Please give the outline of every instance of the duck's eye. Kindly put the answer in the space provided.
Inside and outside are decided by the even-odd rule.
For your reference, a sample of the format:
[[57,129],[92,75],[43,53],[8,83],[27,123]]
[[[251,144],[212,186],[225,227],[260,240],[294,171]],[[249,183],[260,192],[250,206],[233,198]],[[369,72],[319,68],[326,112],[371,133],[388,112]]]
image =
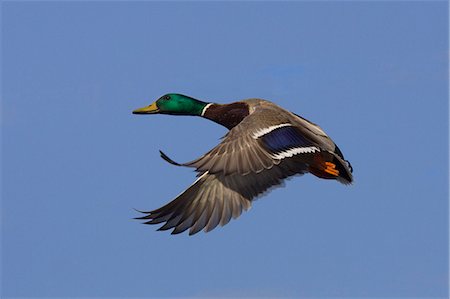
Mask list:
[[167,95],[162,98],[165,100],[170,100],[170,96]]

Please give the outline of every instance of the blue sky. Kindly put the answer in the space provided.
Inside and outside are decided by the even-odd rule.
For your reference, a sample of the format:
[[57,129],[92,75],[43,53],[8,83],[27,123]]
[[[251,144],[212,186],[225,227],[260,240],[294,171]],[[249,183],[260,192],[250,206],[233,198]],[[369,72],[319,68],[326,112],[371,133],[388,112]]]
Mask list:
[[[333,2],[2,2],[2,298],[13,297],[260,297],[447,297],[448,293],[448,5],[445,1],[401,2]],[[224,227],[207,234],[172,236],[130,219],[137,215],[133,208],[151,210],[171,200],[196,178],[192,170],[170,166],[159,157],[159,148],[180,162],[196,158],[217,144],[225,129],[200,117],[134,116],[130,112],[169,92],[183,93],[203,100],[224,103],[251,97],[266,98],[319,124],[335,140],[354,167],[355,184],[349,187],[308,175],[288,181],[285,188],[280,188],[255,202],[252,209]]]

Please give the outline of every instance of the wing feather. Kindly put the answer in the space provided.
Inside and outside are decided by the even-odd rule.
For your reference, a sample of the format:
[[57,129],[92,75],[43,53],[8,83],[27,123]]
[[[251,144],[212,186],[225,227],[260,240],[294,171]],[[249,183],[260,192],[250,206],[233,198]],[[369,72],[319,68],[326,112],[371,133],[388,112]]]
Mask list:
[[189,234],[194,234],[202,230],[209,231],[215,229],[219,224],[222,226],[228,223],[231,218],[238,218],[242,213],[250,208],[252,200],[271,187],[281,184],[284,178],[292,175],[304,173],[305,166],[301,167],[302,163],[296,162],[292,164],[289,160],[281,163],[259,173],[251,173],[243,176],[236,173],[231,175],[203,173],[196,182],[171,202],[160,208],[149,212],[145,212],[147,215],[138,219],[148,220],[146,224],[155,224],[165,222],[159,230],[164,230],[173,229],[172,233],[177,234],[185,231],[189,229]]
[[[203,173],[207,171],[211,174],[235,174],[246,175],[250,173],[257,173],[271,168],[285,158],[289,158],[294,155],[323,150],[334,152],[336,146],[320,127],[287,111],[275,106],[270,106],[257,109],[236,126],[229,131],[218,145],[199,158],[189,162],[181,164],[173,161],[162,153],[163,158],[173,164],[183,166],[194,167],[198,172]],[[291,150],[284,155],[281,153]]]

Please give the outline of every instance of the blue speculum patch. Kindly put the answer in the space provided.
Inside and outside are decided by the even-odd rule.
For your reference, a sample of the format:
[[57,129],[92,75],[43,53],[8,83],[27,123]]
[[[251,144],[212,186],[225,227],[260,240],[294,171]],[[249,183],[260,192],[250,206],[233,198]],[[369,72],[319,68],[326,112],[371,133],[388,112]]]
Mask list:
[[268,150],[274,153],[278,153],[287,150],[291,148],[306,147],[313,145],[313,144],[300,134],[296,128],[291,126],[284,126],[276,129],[260,137],[263,143]]

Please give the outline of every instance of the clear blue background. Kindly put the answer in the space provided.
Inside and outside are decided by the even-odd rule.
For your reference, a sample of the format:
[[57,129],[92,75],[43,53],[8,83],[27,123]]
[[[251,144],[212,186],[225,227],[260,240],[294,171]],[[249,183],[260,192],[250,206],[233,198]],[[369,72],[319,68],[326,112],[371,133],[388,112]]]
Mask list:
[[[285,2],[281,3],[141,2],[3,2],[2,7],[2,262],[2,297],[42,297],[207,297],[212,296],[339,297],[448,297],[448,4],[444,2],[384,2]],[[253,204],[253,208],[236,220],[208,234],[172,236],[130,219],[138,215],[132,208],[151,210],[171,200],[196,178],[191,169],[175,168],[159,158],[158,149],[162,149],[179,161],[194,159],[213,147],[227,130],[199,117],[133,116],[131,110],[146,105],[166,92],[184,93],[200,99],[224,103],[251,97],[266,98],[321,125],[337,143],[354,166],[355,185],[348,187],[308,175],[294,179]]]

